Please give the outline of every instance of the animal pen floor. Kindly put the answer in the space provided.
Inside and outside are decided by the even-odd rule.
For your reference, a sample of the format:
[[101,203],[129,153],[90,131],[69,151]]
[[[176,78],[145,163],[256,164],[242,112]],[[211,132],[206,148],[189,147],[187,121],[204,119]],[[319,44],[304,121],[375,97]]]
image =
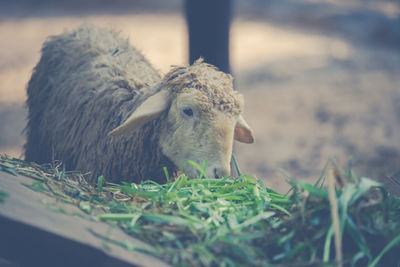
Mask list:
[[[359,174],[381,179],[384,183],[392,183],[385,176],[397,170],[400,160],[400,54],[398,49],[388,49],[365,43],[353,42],[344,36],[318,31],[307,31],[303,28],[271,22],[259,17],[251,18],[239,14],[233,22],[231,33],[231,45],[232,65],[237,89],[245,95],[245,116],[255,133],[256,141],[254,145],[236,144],[235,153],[243,172],[262,178],[266,185],[280,192],[285,192],[289,187],[280,169],[284,170],[297,179],[312,181],[316,179],[330,157],[335,156],[344,168],[350,160]],[[25,125],[25,88],[34,66],[38,62],[40,49],[47,36],[60,33],[65,29],[73,29],[84,21],[121,30],[122,35],[128,37],[133,45],[141,50],[154,66],[164,73],[174,64],[185,64],[187,56],[185,21],[181,13],[168,12],[157,14],[148,13],[101,15],[97,14],[52,16],[29,16],[17,18],[4,18],[0,20],[0,104],[0,152],[15,156],[21,156],[24,137],[21,133]]]

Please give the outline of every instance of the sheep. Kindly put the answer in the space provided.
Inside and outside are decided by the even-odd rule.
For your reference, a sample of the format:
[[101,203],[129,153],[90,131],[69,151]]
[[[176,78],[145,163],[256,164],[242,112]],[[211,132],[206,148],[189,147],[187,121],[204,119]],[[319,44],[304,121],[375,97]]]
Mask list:
[[148,178],[160,183],[165,182],[164,166],[171,175],[181,170],[190,177],[196,177],[199,171],[191,164],[182,165],[186,160],[191,160],[201,165],[206,160],[208,164],[205,174],[216,178],[229,175],[232,149],[234,139],[246,143],[252,143],[254,139],[252,131],[242,116],[243,96],[233,89],[231,75],[222,72],[200,59],[190,66],[172,66],[170,71],[162,78],[159,74],[137,49],[133,47],[115,31],[90,25],[82,25],[76,30],[50,37],[43,45],[41,57],[33,72],[27,87],[28,122],[26,127],[27,141],[24,147],[26,160],[42,164],[58,160],[62,161],[67,170],[77,170],[88,173],[87,181],[94,184],[99,175],[104,175],[109,182],[139,182]]

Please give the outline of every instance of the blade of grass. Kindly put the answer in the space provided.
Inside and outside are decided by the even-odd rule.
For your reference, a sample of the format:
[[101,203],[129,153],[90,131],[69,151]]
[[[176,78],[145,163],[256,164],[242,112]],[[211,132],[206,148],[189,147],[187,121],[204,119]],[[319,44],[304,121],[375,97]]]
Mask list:
[[[197,163],[192,160],[186,160],[182,165],[182,170],[184,166],[188,164],[191,165],[197,169],[200,173],[200,180],[203,177],[207,178],[208,180],[209,178],[205,172],[205,169],[204,169],[197,164]],[[204,167],[204,162],[203,161],[203,165]],[[208,165],[206,164],[205,164],[206,167]]]
[[334,169],[331,169],[328,174],[328,180],[327,178],[328,185],[329,199],[331,210],[331,215],[333,224],[334,234],[335,247],[336,255],[337,266],[340,267],[342,266],[342,259],[343,259],[342,255],[341,230],[339,220],[338,204],[336,196],[335,188],[335,184]]
[[332,238],[334,231],[333,224],[331,224],[327,232],[325,239],[323,254],[323,261],[324,263],[328,263],[330,258],[330,250]]
[[387,244],[384,248],[373,261],[368,267],[373,267],[377,266],[377,265],[381,259],[384,255],[386,253],[394,247],[400,244],[400,234],[396,236],[391,242]]
[[98,177],[97,182],[97,191],[101,191],[103,190],[103,186],[105,182],[105,179],[103,175],[102,175]]
[[243,175],[242,174],[239,168],[237,161],[236,156],[232,154],[232,158],[237,172],[239,177]]
[[168,184],[170,182],[170,178],[167,167],[163,167],[163,170]]

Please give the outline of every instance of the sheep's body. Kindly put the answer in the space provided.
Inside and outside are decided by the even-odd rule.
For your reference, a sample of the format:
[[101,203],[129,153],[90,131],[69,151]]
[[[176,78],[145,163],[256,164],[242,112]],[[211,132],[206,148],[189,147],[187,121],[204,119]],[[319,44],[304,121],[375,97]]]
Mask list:
[[[156,85],[160,80],[159,74],[142,55],[125,40],[118,37],[115,32],[100,29],[90,26],[85,26],[76,31],[53,37],[44,45],[41,58],[28,85],[28,97],[29,117],[27,129],[27,143],[25,147],[26,160],[41,163],[48,163],[55,159],[62,160],[66,168],[93,172],[92,179],[101,174],[114,179],[124,178],[136,178],[145,174],[155,179],[164,177],[159,173],[145,173],[142,169],[152,162],[155,171],[160,171],[159,164],[169,167],[172,172],[176,168],[167,160],[157,148],[158,136],[149,133],[157,131],[157,120],[146,125],[146,131],[136,131],[130,136],[116,137],[114,141],[107,137],[107,133],[124,121],[147,96],[155,93]],[[141,140],[141,142],[129,142],[129,140]]]
[[[136,130],[121,136],[109,137],[108,133],[127,119],[146,99],[160,91],[167,82],[177,83],[176,78],[183,72],[184,67],[177,67],[170,72],[163,81],[158,73],[142,55],[125,40],[119,37],[115,32],[86,25],[77,30],[53,37],[45,43],[40,60],[27,87],[29,115],[27,127],[27,142],[25,146],[25,160],[46,163],[60,159],[68,169],[90,172],[89,177],[92,183],[100,174],[104,175],[111,181],[127,180],[134,181],[151,178],[160,182],[165,180],[162,167],[167,167],[170,173],[176,172],[178,164],[165,155],[160,146],[160,133],[173,130],[165,128],[169,110],[159,113],[157,117],[143,124]],[[236,113],[240,113],[241,108],[234,95],[231,105],[237,108]],[[202,68],[218,72],[208,65],[201,62]],[[225,97],[233,95],[230,91],[221,95]],[[177,84],[170,94],[177,94]],[[212,75],[212,80],[217,79]]]

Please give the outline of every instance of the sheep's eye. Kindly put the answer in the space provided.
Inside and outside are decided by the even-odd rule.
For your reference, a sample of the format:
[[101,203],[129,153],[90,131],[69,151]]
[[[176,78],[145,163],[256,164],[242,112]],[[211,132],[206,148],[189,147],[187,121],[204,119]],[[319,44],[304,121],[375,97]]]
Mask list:
[[183,108],[182,111],[186,116],[192,117],[193,115],[193,110],[190,108]]

